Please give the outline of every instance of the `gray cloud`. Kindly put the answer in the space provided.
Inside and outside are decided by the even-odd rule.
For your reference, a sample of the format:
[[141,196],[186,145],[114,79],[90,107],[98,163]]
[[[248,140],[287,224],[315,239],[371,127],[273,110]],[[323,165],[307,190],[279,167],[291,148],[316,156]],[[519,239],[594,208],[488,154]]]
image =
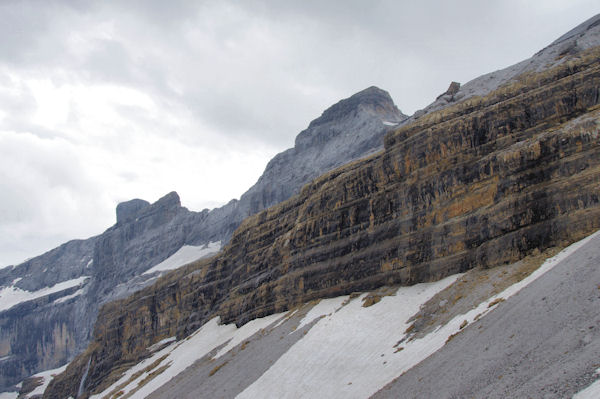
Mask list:
[[359,1],[276,1],[258,0],[212,2],[144,0],[122,2],[6,0],[0,4],[0,176],[0,266],[37,254],[70,238],[91,236],[113,223],[115,202],[135,197],[155,200],[167,191],[178,190],[187,206],[195,210],[216,205],[239,195],[255,181],[271,156],[293,144],[294,136],[331,104],[373,84],[387,90],[406,114],[426,106],[454,80],[463,82],[524,59],[600,10],[596,2],[588,0],[560,1],[556,0],[485,2],[476,0],[404,2],[389,0]]

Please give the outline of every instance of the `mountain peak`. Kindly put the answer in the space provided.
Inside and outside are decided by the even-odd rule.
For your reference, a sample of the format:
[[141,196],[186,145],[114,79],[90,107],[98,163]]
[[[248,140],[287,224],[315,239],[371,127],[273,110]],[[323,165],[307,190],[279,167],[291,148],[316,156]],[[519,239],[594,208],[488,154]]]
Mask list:
[[397,117],[398,121],[405,117],[397,108],[388,92],[375,86],[371,86],[361,91],[356,93],[348,98],[342,100],[325,110],[320,117],[314,120],[310,123],[309,128],[327,123],[344,118],[355,113],[361,109],[372,114],[380,114],[388,119],[390,114]]
[[150,203],[144,200],[140,199],[133,199],[128,201],[119,203],[116,208],[117,225],[132,219],[143,209],[150,205]]
[[145,214],[151,213],[168,211],[177,209],[181,207],[181,203],[180,198],[177,192],[173,191],[165,195],[152,204],[147,201],[140,199],[134,199],[127,201],[118,204],[116,209],[117,219],[117,226]]
[[173,191],[169,193],[162,197],[153,204],[153,206],[157,207],[174,208],[178,208],[182,205],[181,204],[180,198],[177,192]]

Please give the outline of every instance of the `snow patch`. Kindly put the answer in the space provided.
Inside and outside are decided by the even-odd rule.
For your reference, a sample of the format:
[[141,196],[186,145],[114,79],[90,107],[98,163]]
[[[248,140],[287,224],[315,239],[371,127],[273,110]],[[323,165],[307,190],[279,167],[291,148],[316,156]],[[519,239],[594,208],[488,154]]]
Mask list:
[[62,303],[67,301],[82,294],[83,294],[84,290],[83,287],[72,294],[56,299],[54,302],[56,304]]
[[398,124],[398,123],[387,121],[382,121],[383,124],[387,126],[397,126]]
[[37,395],[42,395],[48,386],[55,376],[64,372],[68,364],[67,364],[55,369],[43,371],[32,376],[30,378],[43,378],[42,384],[37,387],[23,398],[31,398]]
[[164,345],[172,342],[176,341],[176,337],[174,336],[172,337],[166,338],[154,344],[147,348],[150,352],[154,352],[155,351]]
[[19,393],[17,392],[3,392],[1,393],[0,394],[0,399],[15,399],[18,397]]
[[[586,388],[579,392],[574,395],[572,399],[595,399],[600,398],[600,379],[599,379],[593,383]],[[600,377],[600,368],[596,370],[596,375]]]
[[333,298],[320,300],[305,316],[300,322],[296,329],[298,330],[309,324],[317,318],[322,317],[333,314],[343,306],[344,302],[348,300],[350,296],[344,296]]
[[403,369],[408,369],[424,358],[420,351],[427,348],[418,347],[409,355],[395,353],[394,345],[408,326],[408,319],[419,310],[420,306],[436,294],[454,282],[461,275],[455,275],[434,283],[425,283],[399,288],[395,295],[383,297],[378,303],[366,308],[362,306],[362,301],[354,300],[339,308],[347,297],[339,298],[335,307],[331,306],[327,310],[323,304],[321,310],[329,313],[323,317],[293,346],[282,356],[257,380],[239,395],[238,398],[251,398],[268,396],[273,397],[316,397],[341,398],[368,397],[401,373]]
[[184,245],[176,252],[168,258],[143,273],[146,274],[176,269],[196,260],[206,257],[219,251],[221,247],[221,241],[211,242],[202,246],[192,246]]
[[[285,313],[280,313],[251,321],[238,329],[235,324],[221,325],[219,316],[211,319],[198,330],[183,340],[174,342],[131,368],[115,383],[100,394],[92,395],[89,399],[109,398],[111,393],[118,387],[126,395],[138,387],[139,383],[156,370],[166,367],[166,369],[157,375],[130,396],[131,399],[144,398],[197,361],[218,347],[227,343],[226,348],[231,348],[249,337],[260,330],[269,326],[285,315]],[[158,363],[151,369],[146,369],[157,361]],[[132,378],[137,372],[143,372],[136,378]],[[219,357],[225,348],[223,348],[215,358]]]
[[0,311],[6,310],[20,303],[25,302],[74,287],[82,285],[89,276],[83,276],[78,278],[58,283],[51,287],[46,287],[34,292],[26,291],[12,285],[1,289],[0,292]]

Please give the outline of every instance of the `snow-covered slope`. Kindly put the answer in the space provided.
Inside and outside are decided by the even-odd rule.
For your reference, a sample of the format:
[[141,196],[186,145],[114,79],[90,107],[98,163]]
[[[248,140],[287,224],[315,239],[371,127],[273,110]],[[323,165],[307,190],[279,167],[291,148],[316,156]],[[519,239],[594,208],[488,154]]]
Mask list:
[[[21,279],[16,279],[10,286],[0,289],[0,311],[6,310],[18,304],[40,298],[55,293],[67,290],[67,289],[82,286],[89,277],[90,276],[83,276],[78,278],[65,281],[56,284],[50,287],[45,287],[32,292],[18,288],[14,285]],[[82,293],[79,289],[77,292],[55,300],[61,302],[73,297]]]
[[66,364],[56,369],[49,370],[33,375],[30,379],[39,379],[40,384],[32,391],[24,395],[22,395],[21,399],[27,399],[36,397],[40,397],[37,395],[42,395],[52,379],[57,375],[61,373],[66,369],[67,365]]
[[434,283],[427,283],[406,287],[383,289],[375,293],[339,297],[313,302],[290,311],[255,320],[238,329],[235,325],[221,325],[216,317],[185,340],[166,339],[154,346],[152,356],[125,372],[119,381],[93,397],[98,398],[109,398],[116,394],[129,394],[131,398],[195,398],[199,397],[278,398],[367,398],[445,346],[457,334],[494,312],[498,305],[518,293],[593,240],[600,238],[600,232],[572,245],[547,261],[538,269],[525,278],[480,303],[473,303],[472,309],[452,317],[449,321],[422,337],[411,336],[412,317],[419,311],[420,307],[441,291],[454,284],[461,275],[455,275]]
[[209,244],[197,246],[184,245],[176,252],[168,258],[143,273],[143,274],[147,274],[166,271],[176,269],[184,265],[199,259],[209,256],[218,252],[221,247],[221,241],[207,243]]
[[[251,338],[257,339],[266,334],[280,335],[285,329],[284,324],[297,324],[297,328],[287,334],[296,335],[298,340],[258,381],[242,393],[241,397],[264,397],[265,393],[271,397],[284,397],[287,389],[299,389],[312,398],[318,392],[328,392],[327,397],[336,392],[364,396],[364,392],[373,392],[394,377],[399,364],[410,364],[419,359],[419,355],[403,356],[394,356],[394,344],[407,326],[406,321],[429,298],[453,282],[457,276],[452,276],[441,281],[401,288],[392,296],[386,296],[377,304],[366,308],[362,306],[365,294],[351,299],[347,296],[322,301],[307,312],[305,308],[301,321],[298,314],[283,323],[277,323],[289,315],[281,313],[251,321],[238,329],[235,325],[220,325],[218,318],[213,319],[185,340],[173,342],[126,372],[121,379],[103,392],[91,398],[108,398],[121,390],[125,394],[132,393],[131,398],[144,398],[190,366],[212,352],[209,362],[215,362]],[[387,355],[390,362],[388,367],[380,361],[381,354]],[[347,385],[347,379],[354,380],[354,386]]]
[[[414,368],[400,376],[376,395],[376,399],[402,397],[411,398],[433,397],[440,398],[527,398],[531,397],[568,398],[582,390],[581,395],[592,394],[598,385],[583,389],[599,378],[597,372],[600,349],[600,246],[600,231],[575,244],[544,265],[531,277],[538,277],[526,287],[496,306],[494,311],[468,326],[448,344]],[[437,373],[443,367],[444,373]]]

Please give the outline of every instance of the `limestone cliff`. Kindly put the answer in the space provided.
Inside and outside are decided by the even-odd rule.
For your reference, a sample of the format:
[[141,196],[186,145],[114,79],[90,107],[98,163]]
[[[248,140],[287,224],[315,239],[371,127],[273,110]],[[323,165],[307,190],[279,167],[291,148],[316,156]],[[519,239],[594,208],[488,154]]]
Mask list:
[[31,374],[63,365],[87,347],[99,308],[103,303],[127,296],[149,284],[154,276],[144,273],[173,254],[185,245],[197,246],[219,241],[226,243],[244,218],[288,198],[299,191],[303,185],[325,172],[383,148],[383,135],[391,130],[390,123],[397,123],[407,118],[396,107],[388,93],[376,87],[371,87],[336,103],[299,134],[295,147],[278,154],[268,165],[260,179],[238,200],[234,200],[217,209],[194,212],[182,207],[177,193],[172,192],[152,204],[139,198],[119,204],[116,209],[116,224],[98,236],[83,240],[74,240],[20,265],[0,270],[0,288],[11,290],[37,291],[84,276],[88,277],[82,289],[67,289],[41,299],[24,303],[0,313],[0,389],[9,388]]
[[[387,284],[412,284],[436,279],[480,265],[489,267],[518,260],[533,250],[571,242],[600,228],[600,89],[600,47],[575,52],[545,71],[528,71],[486,95],[472,97],[415,119],[386,136],[384,151],[329,172],[305,186],[297,196],[246,219],[220,255],[176,271],[129,298],[103,306],[90,345],[47,390],[45,398],[73,397],[82,383],[84,397],[118,377],[120,367],[147,355],[147,348],[158,340],[175,335],[184,337],[218,313],[224,322],[244,323],[256,317],[284,310],[311,299],[367,290]],[[82,376],[89,363],[87,378],[82,382]]]

